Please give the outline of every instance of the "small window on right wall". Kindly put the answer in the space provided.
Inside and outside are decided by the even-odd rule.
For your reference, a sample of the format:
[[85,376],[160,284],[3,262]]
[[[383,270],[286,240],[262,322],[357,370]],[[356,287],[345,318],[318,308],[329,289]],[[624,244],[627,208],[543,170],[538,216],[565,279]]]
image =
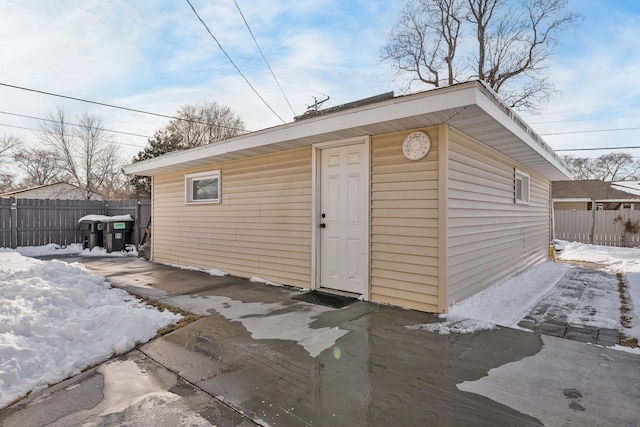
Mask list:
[[529,204],[530,200],[530,176],[523,172],[516,169],[515,172],[515,203],[520,204]]

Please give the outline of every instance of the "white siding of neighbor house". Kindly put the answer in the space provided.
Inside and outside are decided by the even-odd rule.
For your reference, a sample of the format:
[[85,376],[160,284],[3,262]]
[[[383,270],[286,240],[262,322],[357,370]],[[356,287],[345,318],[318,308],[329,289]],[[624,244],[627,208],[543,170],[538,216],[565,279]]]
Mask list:
[[[448,160],[448,226],[447,301],[448,305],[465,298],[511,275],[548,258],[550,235],[550,182],[532,171],[521,167],[509,158],[455,130],[450,128]],[[514,167],[530,175],[530,205],[525,205],[514,203]]]
[[[258,276],[271,281],[306,288],[310,287],[311,261],[311,147],[219,164],[210,167],[186,170],[182,172],[154,176],[153,225],[153,259],[157,261],[207,269],[218,269],[240,277]],[[221,177],[221,202],[217,204],[185,204],[185,174],[220,169]]]
[[432,143],[428,156],[418,161],[407,160],[402,153],[402,141],[411,132],[404,132],[372,137],[371,184],[371,300],[398,306],[433,312],[438,311],[439,273],[438,255],[439,251],[438,204],[438,128],[426,129]]

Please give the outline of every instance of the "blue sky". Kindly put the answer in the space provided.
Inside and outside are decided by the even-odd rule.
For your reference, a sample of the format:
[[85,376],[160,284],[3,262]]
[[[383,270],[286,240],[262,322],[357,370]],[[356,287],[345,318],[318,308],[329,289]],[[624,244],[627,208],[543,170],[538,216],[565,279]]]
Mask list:
[[[228,106],[241,116],[251,131],[282,123],[251,90],[198,21],[186,1],[146,0],[0,0],[0,82],[171,115],[182,105],[211,99]],[[191,1],[227,52],[270,106],[287,122],[317,98],[332,97],[326,107],[402,88],[389,65],[379,61],[379,53],[405,2],[384,0],[237,0],[294,110],[290,109],[264,63],[232,0]],[[601,132],[602,130],[640,127],[640,2],[633,0],[570,0],[570,7],[585,17],[566,30],[549,64],[549,77],[558,89],[540,115],[521,114],[555,149],[640,145],[638,129]],[[5,114],[11,113],[41,117],[59,105],[72,115],[87,111],[103,116],[109,129],[151,136],[167,119],[120,111],[0,86],[0,134],[15,134],[36,145],[38,133],[9,126],[37,128],[37,121]],[[130,158],[146,144],[146,138],[122,135],[113,135],[122,145],[123,155]],[[595,156],[604,153],[595,151],[575,154]],[[627,150],[640,157],[640,150]],[[417,86],[413,90],[429,89]]]

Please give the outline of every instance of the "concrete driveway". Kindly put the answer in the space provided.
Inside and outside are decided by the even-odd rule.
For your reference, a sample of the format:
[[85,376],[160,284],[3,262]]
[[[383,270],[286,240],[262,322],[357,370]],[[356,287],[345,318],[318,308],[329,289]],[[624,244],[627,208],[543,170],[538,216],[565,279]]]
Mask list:
[[4,409],[0,414],[1,426],[160,425],[386,426],[391,425],[422,426],[574,426],[597,425],[636,426],[640,417],[640,356],[556,337],[503,328],[466,335],[441,335],[406,327],[440,321],[435,315],[359,301],[340,310],[293,300],[299,291],[160,265],[133,258],[79,258],[92,272],[104,276],[115,286],[203,315],[197,321]]

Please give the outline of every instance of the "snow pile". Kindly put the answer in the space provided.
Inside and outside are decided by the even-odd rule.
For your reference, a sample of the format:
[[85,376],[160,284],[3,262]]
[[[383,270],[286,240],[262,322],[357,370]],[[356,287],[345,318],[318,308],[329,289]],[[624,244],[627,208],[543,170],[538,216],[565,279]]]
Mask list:
[[473,296],[450,307],[446,316],[452,316],[465,317],[507,327],[518,328],[517,324],[542,298],[548,292],[560,281],[570,268],[566,265],[549,261],[528,269],[520,274],[513,276],[498,284],[490,287]]
[[182,317],[167,311],[161,312],[132,297],[123,290],[111,288],[103,278],[91,275],[81,264],[68,264],[57,260],[41,261],[25,257],[15,252],[1,252],[0,257],[0,408],[32,390],[37,390],[76,374],[86,367],[103,361],[115,353],[122,353],[131,349],[139,342],[145,342],[152,338],[160,328],[176,323]]
[[473,333],[477,331],[493,329],[497,325],[521,329],[517,325],[522,319],[562,278],[566,274],[570,267],[563,264],[551,262],[545,262],[484,290],[450,307],[447,314],[439,315],[446,321],[438,323],[410,326],[409,328],[425,330],[442,334],[457,333]]
[[[547,262],[531,268],[498,284],[488,288],[450,307],[447,314],[439,315],[444,321],[438,323],[409,326],[408,328],[437,332],[441,334],[458,333],[473,333],[480,330],[492,329],[496,325],[520,329],[517,324],[544,298],[553,307],[566,307],[565,316],[570,323],[575,324],[616,329],[620,326],[620,301],[616,283],[606,283],[605,279],[595,274],[586,273],[581,277],[594,284],[575,306],[571,306],[574,302],[564,295],[562,289],[555,289],[558,283],[572,267],[562,263]],[[626,335],[640,340],[640,248],[622,248],[588,245],[579,243],[558,241],[556,245],[563,249],[560,258],[564,260],[585,261],[605,265],[609,273],[623,273],[626,280],[631,312],[631,326],[623,330]]]

